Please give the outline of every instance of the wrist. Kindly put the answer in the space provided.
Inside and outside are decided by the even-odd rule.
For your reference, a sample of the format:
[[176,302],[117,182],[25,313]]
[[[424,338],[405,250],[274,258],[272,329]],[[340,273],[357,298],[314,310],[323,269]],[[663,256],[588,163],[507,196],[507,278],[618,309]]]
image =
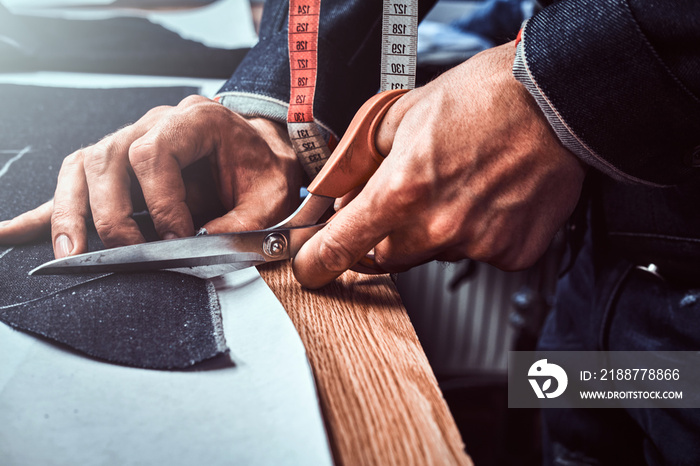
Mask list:
[[285,124],[278,121],[262,117],[244,117],[246,120],[262,137],[283,166],[287,177],[287,181],[290,185],[295,187],[296,193],[304,183],[304,170],[295,153]]
[[279,157],[283,159],[288,159],[297,160],[287,130],[286,125],[275,120],[268,119],[263,117],[244,117],[247,122],[254,127],[268,144],[272,151]]

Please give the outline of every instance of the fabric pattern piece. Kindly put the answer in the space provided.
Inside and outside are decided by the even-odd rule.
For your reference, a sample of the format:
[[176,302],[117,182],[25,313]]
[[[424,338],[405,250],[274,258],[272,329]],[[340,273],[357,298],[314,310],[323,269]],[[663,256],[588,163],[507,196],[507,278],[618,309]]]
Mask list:
[[[27,276],[31,269],[54,258],[49,237],[33,244],[11,247],[0,247],[0,320],[15,328],[37,334],[67,345],[91,356],[122,364],[155,369],[184,368],[227,351],[222,329],[220,308],[212,284],[193,277],[167,272],[49,276]],[[175,103],[197,90],[192,88],[168,88],[89,90],[0,85],[0,99],[3,103],[0,134],[4,147],[0,149],[0,218],[8,219],[51,198],[62,159],[68,154],[137,119],[153,106]],[[139,215],[137,221],[147,239],[157,238],[148,215]],[[89,236],[89,250],[97,250],[103,247],[93,229]]]

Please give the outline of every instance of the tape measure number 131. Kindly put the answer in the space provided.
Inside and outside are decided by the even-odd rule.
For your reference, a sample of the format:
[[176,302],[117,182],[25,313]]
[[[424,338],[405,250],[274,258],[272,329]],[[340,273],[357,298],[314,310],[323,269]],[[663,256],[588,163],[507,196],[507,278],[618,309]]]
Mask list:
[[[288,39],[290,68],[290,103],[287,117],[289,134],[295,151],[310,178],[314,178],[330,156],[330,151],[320,130],[314,121],[313,107],[318,65],[318,36],[321,0],[290,0],[289,5]],[[383,5],[381,71],[380,84],[380,91],[396,89],[413,89],[415,84],[417,37],[418,0],[384,0]]]

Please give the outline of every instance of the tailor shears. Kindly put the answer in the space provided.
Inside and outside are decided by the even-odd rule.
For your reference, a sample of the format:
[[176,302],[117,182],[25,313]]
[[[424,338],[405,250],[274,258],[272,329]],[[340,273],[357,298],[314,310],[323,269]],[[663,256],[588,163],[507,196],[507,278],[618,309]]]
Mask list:
[[[97,251],[50,261],[32,270],[29,275],[118,272],[140,272],[152,270],[168,270],[196,276],[202,278],[210,278],[234,271],[268,262],[293,258],[304,243],[326,225],[317,223],[338,198],[367,182],[385,158],[376,150],[375,139],[376,131],[386,112],[406,91],[401,89],[383,92],[372,97],[359,109],[343,137],[327,162],[308,188],[309,194],[295,212],[280,224],[264,230],[200,236],[152,242]],[[369,254],[353,269],[367,273],[380,273],[372,258]]]

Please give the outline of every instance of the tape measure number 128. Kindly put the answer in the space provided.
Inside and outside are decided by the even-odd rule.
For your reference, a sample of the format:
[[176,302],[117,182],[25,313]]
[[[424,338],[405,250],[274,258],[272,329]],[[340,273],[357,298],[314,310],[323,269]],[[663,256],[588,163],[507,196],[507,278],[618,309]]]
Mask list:
[[[287,117],[289,134],[295,151],[310,178],[315,177],[330,156],[330,151],[320,130],[314,121],[313,108],[317,74],[318,62],[317,48],[321,0],[290,0],[289,5],[288,39],[290,67],[290,103]],[[380,82],[380,91],[396,89],[414,89],[415,83],[417,36],[418,0],[383,0],[381,73]]]

